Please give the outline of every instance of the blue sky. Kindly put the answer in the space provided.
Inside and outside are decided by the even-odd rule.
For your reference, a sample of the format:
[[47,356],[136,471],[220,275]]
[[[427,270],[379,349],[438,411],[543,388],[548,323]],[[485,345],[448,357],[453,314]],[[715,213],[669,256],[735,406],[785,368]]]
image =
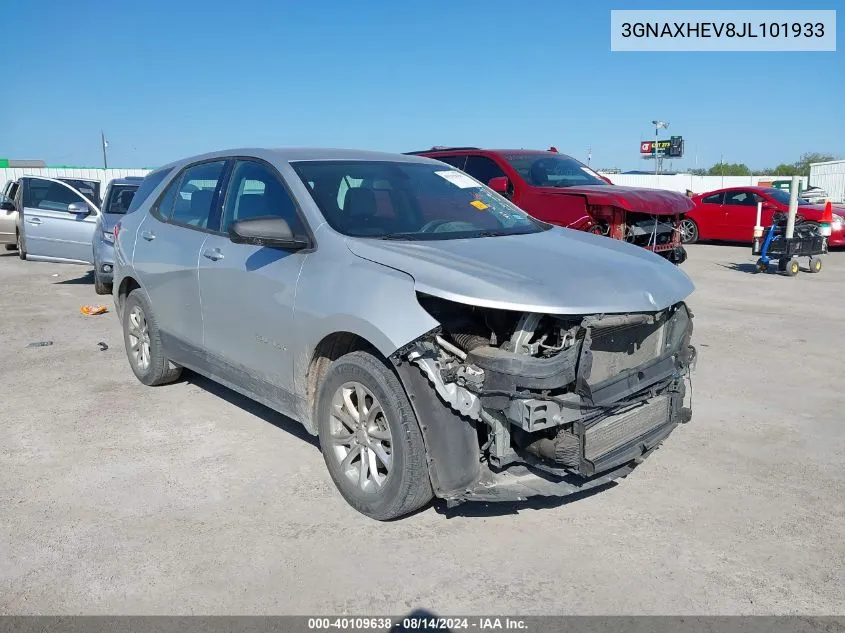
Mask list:
[[[651,119],[669,120],[669,132],[685,136],[687,159],[673,163],[675,169],[711,165],[721,158],[759,168],[796,160],[803,151],[820,151],[845,156],[845,53],[840,35],[836,53],[610,53],[610,10],[690,8],[801,9],[801,2],[752,2],[621,2],[429,0],[425,2],[304,0],[124,2],[88,1],[11,2],[4,9],[7,85],[0,103],[0,157],[44,159],[48,164],[101,165],[100,130],[106,130],[111,166],[153,166],[205,151],[240,146],[332,146],[404,151],[443,144],[543,148],[553,145],[583,161],[591,147],[593,167],[648,168],[637,156],[639,139],[652,137]],[[818,0],[812,9],[841,9],[840,2]],[[792,80],[822,85],[824,89],[789,88]]]

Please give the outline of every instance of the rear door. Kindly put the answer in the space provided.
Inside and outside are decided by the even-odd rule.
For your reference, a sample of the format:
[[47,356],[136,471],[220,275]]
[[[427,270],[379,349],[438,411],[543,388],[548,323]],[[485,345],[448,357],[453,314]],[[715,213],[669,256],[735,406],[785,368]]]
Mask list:
[[725,198],[723,206],[723,216],[721,232],[721,238],[729,241],[750,242],[753,237],[753,228],[756,220],[757,196],[752,190],[733,190],[725,192]]
[[691,216],[698,226],[699,235],[699,239],[705,240],[712,239],[722,239],[721,234],[724,228],[724,211],[722,207],[722,203],[724,199],[724,191],[719,191],[704,196],[697,205]]
[[138,228],[133,257],[133,266],[142,286],[146,290],[169,357],[175,362],[196,367],[204,364],[202,348],[202,320],[198,279],[198,261],[203,246],[217,220],[213,212],[218,199],[218,190],[222,181],[226,160],[219,159],[187,166],[172,180],[145,216]]
[[[96,203],[82,194],[79,190],[60,180],[40,177],[24,177],[22,181],[23,192],[22,201],[22,226],[28,258],[79,263],[92,263],[91,243],[99,212]],[[77,205],[83,212],[73,212],[70,205]]]

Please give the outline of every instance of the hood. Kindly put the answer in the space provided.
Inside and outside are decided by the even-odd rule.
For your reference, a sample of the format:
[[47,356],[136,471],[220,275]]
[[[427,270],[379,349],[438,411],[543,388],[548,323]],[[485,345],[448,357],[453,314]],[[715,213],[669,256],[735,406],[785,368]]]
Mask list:
[[556,227],[536,234],[481,238],[431,241],[390,241],[368,238],[347,238],[348,249],[359,257],[405,272],[414,278],[417,291],[466,304],[485,307],[552,314],[574,314],[652,312],[668,307],[692,294],[694,285],[686,274],[667,260],[642,248],[605,237],[563,228]]
[[545,194],[566,195],[578,195],[586,198],[588,204],[615,206],[629,211],[660,215],[672,215],[691,211],[695,206],[691,199],[683,194],[672,191],[613,185],[587,185],[567,187],[544,187],[539,189]]

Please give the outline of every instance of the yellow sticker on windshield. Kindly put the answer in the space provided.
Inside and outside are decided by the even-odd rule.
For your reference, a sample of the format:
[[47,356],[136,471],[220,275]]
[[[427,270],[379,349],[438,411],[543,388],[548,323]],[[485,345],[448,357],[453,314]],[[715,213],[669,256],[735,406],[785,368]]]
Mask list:
[[484,210],[490,207],[489,206],[483,202],[479,200],[473,200],[473,201],[469,203],[474,207],[479,210]]

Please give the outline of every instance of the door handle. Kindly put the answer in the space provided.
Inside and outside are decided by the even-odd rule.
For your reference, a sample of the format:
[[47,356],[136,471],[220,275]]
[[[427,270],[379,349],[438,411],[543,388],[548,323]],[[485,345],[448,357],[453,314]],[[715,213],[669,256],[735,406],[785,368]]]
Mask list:
[[141,233],[141,237],[147,241],[151,241],[155,239],[155,234],[149,231],[144,231]]
[[28,217],[27,222],[34,225],[39,225],[43,222],[40,218],[34,217],[33,218],[29,218]]
[[203,252],[203,256],[212,261],[216,261],[224,259],[224,256],[218,247],[213,249],[208,249]]

